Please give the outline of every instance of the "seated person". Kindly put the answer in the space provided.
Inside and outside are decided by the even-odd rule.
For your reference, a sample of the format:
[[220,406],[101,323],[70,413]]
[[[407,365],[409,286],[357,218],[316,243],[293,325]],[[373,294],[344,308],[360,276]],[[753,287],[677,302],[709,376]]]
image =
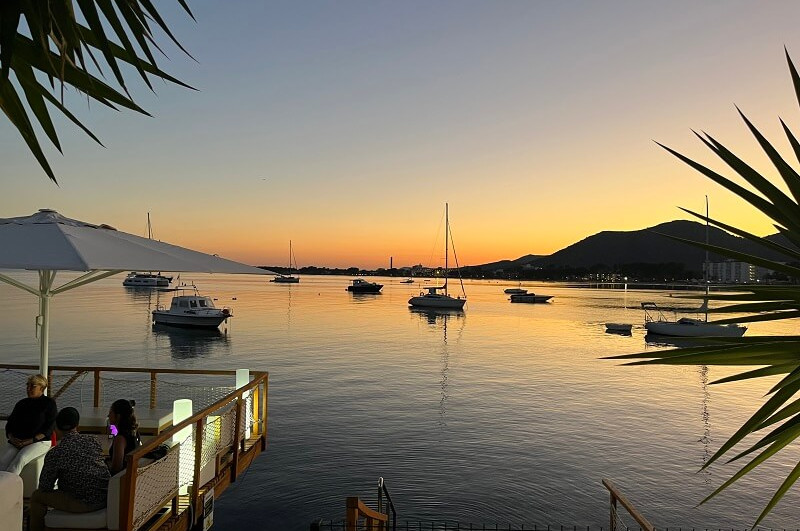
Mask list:
[[109,422],[114,436],[112,443],[109,449],[109,456],[107,462],[111,475],[118,473],[126,466],[126,455],[130,452],[141,446],[141,440],[138,431],[138,425],[134,410],[133,402],[125,399],[119,399],[112,403],[108,415]]
[[50,450],[53,425],[57,410],[55,400],[43,394],[49,381],[43,376],[38,374],[29,377],[27,381],[27,397],[16,403],[6,425],[6,436],[9,444],[0,451],[0,470],[10,472],[18,475],[27,463]]
[[[42,531],[44,527],[44,519],[49,507],[73,513],[84,513],[98,510],[106,507],[106,498],[110,474],[103,460],[101,446],[95,436],[78,434],[77,428],[80,418],[79,413],[74,407],[64,407],[56,417],[55,424],[58,444],[46,454],[39,481],[39,488],[32,494],[30,508],[30,531]],[[57,480],[59,489],[54,489]]]

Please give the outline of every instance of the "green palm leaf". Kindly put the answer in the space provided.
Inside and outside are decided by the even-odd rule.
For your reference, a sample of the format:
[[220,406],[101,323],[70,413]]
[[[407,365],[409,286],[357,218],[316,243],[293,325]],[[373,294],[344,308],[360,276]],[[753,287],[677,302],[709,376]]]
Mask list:
[[[38,126],[58,150],[61,146],[49,112],[54,108],[99,143],[98,139],[63,104],[64,87],[72,87],[98,103],[115,109],[119,107],[147,115],[131,98],[121,64],[131,65],[152,91],[151,76],[189,88],[186,84],[168,75],[157,67],[151,46],[159,49],[148,21],[154,22],[153,27],[161,31],[185,53],[189,55],[177,40],[150,0],[4,0],[0,4],[0,108],[13,126],[17,129],[31,152],[50,179],[57,183],[55,175],[44,154],[34,126]],[[185,0],[176,1],[190,17],[194,18]],[[105,70],[109,70],[116,87],[103,80]],[[46,88],[38,79],[46,76],[51,87]],[[20,95],[24,95],[28,108],[22,104]]]
[[[715,385],[781,375],[782,379],[767,390],[764,402],[714,454],[701,468],[710,466],[750,435],[759,435],[758,441],[728,460],[735,461],[761,450],[759,454],[704,499],[704,503],[795,441],[800,435],[800,343],[800,336],[716,338],[710,343],[693,347],[616,356],[628,365],[664,364],[669,365],[713,365],[750,366],[754,368],[711,382]],[[748,187],[742,185],[662,144],[658,144],[681,161],[738,196],[773,221],[776,228],[790,243],[786,244],[777,243],[686,209],[684,211],[724,230],[786,256],[786,261],[782,262],[665,234],[668,238],[714,252],[726,257],[781,272],[800,279],[800,269],[790,263],[800,261],[800,175],[737,106],[739,113],[745,124],[773,165],[781,180],[780,186],[756,170],[709,134],[695,134],[705,146],[730,168]],[[762,322],[800,317],[800,287],[748,286],[745,292],[688,296],[728,303],[710,312],[744,314],[713,322],[721,324],[751,322]],[[759,524],[770,511],[800,477],[799,463],[782,482],[753,525]],[[792,149],[794,158],[800,162],[800,142],[782,119],[781,125]],[[786,57],[796,97],[800,105],[800,77],[786,50]],[[765,435],[760,432],[769,428],[775,428]],[[789,196],[781,190],[782,185],[789,191]]]

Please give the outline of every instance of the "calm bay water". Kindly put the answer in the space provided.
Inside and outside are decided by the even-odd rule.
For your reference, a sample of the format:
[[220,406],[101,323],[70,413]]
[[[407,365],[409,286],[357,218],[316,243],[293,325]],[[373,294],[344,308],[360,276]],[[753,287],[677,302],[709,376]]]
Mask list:
[[[404,285],[397,279],[378,279],[386,284],[381,295],[353,295],[345,291],[348,277],[303,277],[299,285],[273,285],[264,278],[215,275],[182,275],[222,305],[233,306],[234,316],[224,335],[205,335],[152,329],[149,313],[157,303],[168,304],[172,294],[126,290],[115,277],[54,297],[52,305],[51,364],[65,364],[266,370],[270,372],[269,448],[217,504],[214,529],[307,529],[312,519],[341,519],[346,495],[374,500],[377,477],[384,476],[401,520],[431,518],[495,524],[608,526],[608,496],[600,479],[611,478],[657,527],[748,528],[800,456],[795,449],[780,455],[703,507],[694,506],[739,468],[734,463],[697,472],[705,461],[761,403],[761,397],[776,380],[709,386],[708,382],[735,372],[729,368],[665,367],[624,367],[600,357],[666,347],[645,344],[640,301],[669,302],[667,292],[570,288],[556,284],[523,286],[556,297],[547,305],[510,304],[502,290],[515,284],[496,282],[466,282],[469,301],[463,314],[432,314],[410,311],[405,302],[424,284]],[[34,334],[35,298],[1,283],[0,298],[5,304],[0,353],[4,362],[31,362],[39,358]],[[799,528],[796,510],[800,495],[791,491],[765,521],[766,527]],[[639,324],[631,338],[604,333],[606,320]],[[747,335],[791,332],[790,323],[754,324]],[[34,282],[29,272],[15,276]]]

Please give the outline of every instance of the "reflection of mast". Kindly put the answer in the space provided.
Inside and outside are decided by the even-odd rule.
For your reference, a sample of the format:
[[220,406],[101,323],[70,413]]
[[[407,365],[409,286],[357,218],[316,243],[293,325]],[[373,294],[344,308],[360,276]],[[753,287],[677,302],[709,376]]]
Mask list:
[[446,420],[445,416],[446,412],[446,403],[448,396],[447,392],[448,388],[449,353],[447,343],[447,325],[448,315],[443,315],[443,348],[441,357],[442,361],[441,380],[440,384],[441,390],[441,395],[439,411],[440,418],[439,421],[439,427],[446,427]]
[[287,315],[286,313],[287,320],[286,318],[287,324],[287,330],[290,329],[291,323],[291,308],[292,290],[292,286],[293,285],[289,284],[287,297],[288,297],[287,306]]
[[[708,405],[710,394],[708,387],[708,367],[705,365],[700,365],[698,371],[700,375],[702,392],[701,407],[701,417],[703,425],[703,434],[700,440],[703,446],[703,466],[707,463],[711,456],[711,452],[710,448],[711,442],[711,426]],[[710,485],[710,477],[708,468],[703,470],[705,483]]]

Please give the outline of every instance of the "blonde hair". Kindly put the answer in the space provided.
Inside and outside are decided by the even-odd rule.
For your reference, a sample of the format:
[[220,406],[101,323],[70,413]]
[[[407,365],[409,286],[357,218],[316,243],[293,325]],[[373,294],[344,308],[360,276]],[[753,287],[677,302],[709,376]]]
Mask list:
[[30,376],[27,380],[27,383],[40,387],[44,390],[48,387],[48,380],[44,376],[40,374]]

